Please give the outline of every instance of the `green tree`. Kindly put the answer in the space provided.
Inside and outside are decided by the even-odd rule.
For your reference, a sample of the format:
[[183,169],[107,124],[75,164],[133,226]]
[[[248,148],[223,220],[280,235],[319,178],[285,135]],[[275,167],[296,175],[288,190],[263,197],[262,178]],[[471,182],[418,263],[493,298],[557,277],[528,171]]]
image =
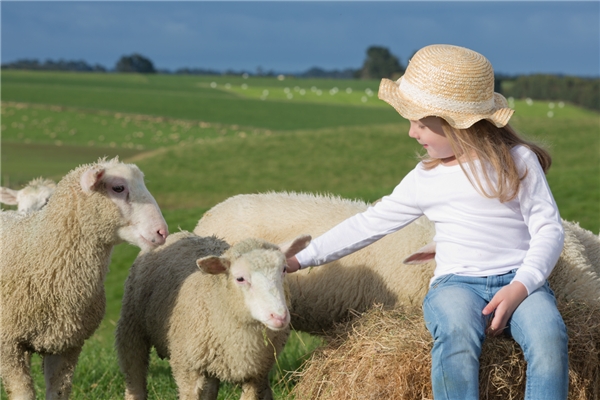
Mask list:
[[126,72],[149,73],[157,73],[151,60],[139,54],[135,53],[129,56],[122,56],[118,61],[115,66],[115,70],[119,72]]
[[395,56],[385,47],[372,46],[367,49],[367,57],[360,72],[360,77],[363,79],[370,79],[393,78],[404,73],[405,69],[401,64],[399,59]]

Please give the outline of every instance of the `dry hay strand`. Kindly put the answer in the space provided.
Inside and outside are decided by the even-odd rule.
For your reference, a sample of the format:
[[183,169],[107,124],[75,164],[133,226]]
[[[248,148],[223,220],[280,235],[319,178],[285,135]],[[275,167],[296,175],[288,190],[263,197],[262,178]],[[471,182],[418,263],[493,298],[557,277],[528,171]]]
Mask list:
[[[385,310],[382,306],[377,306],[350,322],[338,325],[325,346],[316,350],[311,357],[296,374],[298,381],[291,394],[293,398],[302,400],[379,399],[409,400],[433,398],[430,379],[432,339],[424,324],[421,309],[401,309]],[[570,387],[568,400],[587,400],[599,398],[600,376],[600,309],[574,303],[560,303],[559,307],[568,330],[569,338]],[[485,339],[480,362],[480,399],[524,399],[526,364],[521,350],[514,340],[504,337]]]

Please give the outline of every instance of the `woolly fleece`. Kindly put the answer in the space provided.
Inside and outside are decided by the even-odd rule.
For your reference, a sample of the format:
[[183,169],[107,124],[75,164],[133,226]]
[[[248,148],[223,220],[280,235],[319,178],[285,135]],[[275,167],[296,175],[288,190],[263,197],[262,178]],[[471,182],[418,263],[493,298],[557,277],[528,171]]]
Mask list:
[[[108,197],[104,188],[100,187],[88,194],[84,193],[80,184],[81,175],[91,168],[125,168],[115,159],[110,161],[102,160],[92,165],[83,165],[70,172],[59,182],[47,205],[39,211],[18,217],[13,213],[0,213],[0,336],[0,369],[9,398],[35,398],[29,367],[30,352],[36,352],[48,357],[55,355],[64,355],[64,365],[44,361],[52,375],[46,375],[47,398],[67,398],[71,388],[71,378],[82,346],[98,327],[104,315],[106,299],[103,284],[107,273],[113,246],[123,240],[118,235],[119,228],[128,223],[121,215],[118,207]],[[137,179],[143,179],[143,175],[135,165],[127,165]],[[50,371],[55,365],[61,371]],[[167,228],[157,208],[157,214]]]
[[[216,398],[219,380],[242,383],[245,399],[272,398],[267,376],[289,335],[289,325],[278,331],[271,330],[252,317],[245,305],[243,295],[229,272],[213,275],[202,272],[196,264],[196,260],[210,255],[223,256],[231,261],[232,266],[238,260],[257,255],[256,248],[262,251],[261,262],[245,260],[253,268],[277,269],[283,271],[285,260],[278,247],[260,240],[248,239],[231,247],[224,241],[213,236],[200,237],[188,232],[179,232],[169,236],[165,245],[138,257],[131,268],[126,282],[121,315],[116,332],[116,344],[120,365],[126,380],[126,399],[146,399],[146,379],[150,349],[153,345],[161,358],[169,358],[174,377],[179,386],[179,399],[196,398],[198,389],[204,387],[203,398]],[[275,251],[279,252],[280,261],[274,265],[272,256],[265,257]]]

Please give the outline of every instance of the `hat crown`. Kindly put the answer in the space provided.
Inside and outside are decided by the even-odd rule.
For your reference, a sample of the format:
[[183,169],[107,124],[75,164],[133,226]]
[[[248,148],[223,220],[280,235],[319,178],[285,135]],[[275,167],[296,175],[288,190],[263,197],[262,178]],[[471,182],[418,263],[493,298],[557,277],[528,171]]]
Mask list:
[[[403,88],[414,101],[423,105],[435,105],[445,109],[453,110],[458,106],[464,106],[470,104],[478,109],[476,111],[485,111],[493,108],[494,86],[494,72],[491,64],[483,55],[466,48],[449,45],[429,45],[416,52],[410,61],[402,80]],[[452,107],[452,102],[462,103]]]
[[406,119],[417,120],[429,116],[443,117],[453,128],[466,129],[479,120],[486,119],[500,128],[507,124],[514,111],[508,107],[506,99],[499,93],[494,93],[494,72],[490,62],[481,54],[466,48],[452,45],[430,45],[419,50],[411,59],[404,75],[394,82],[384,77],[381,82],[378,97],[391,105]]

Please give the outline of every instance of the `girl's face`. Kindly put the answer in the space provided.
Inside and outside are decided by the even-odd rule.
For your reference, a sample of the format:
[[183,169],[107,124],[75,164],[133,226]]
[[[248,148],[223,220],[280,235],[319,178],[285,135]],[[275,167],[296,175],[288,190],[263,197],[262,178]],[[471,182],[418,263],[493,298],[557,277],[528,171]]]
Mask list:
[[436,117],[427,117],[420,120],[410,120],[409,136],[417,140],[426,150],[431,158],[440,159],[444,165],[456,165],[458,162],[455,157],[449,141],[446,136],[443,130],[440,118]]

